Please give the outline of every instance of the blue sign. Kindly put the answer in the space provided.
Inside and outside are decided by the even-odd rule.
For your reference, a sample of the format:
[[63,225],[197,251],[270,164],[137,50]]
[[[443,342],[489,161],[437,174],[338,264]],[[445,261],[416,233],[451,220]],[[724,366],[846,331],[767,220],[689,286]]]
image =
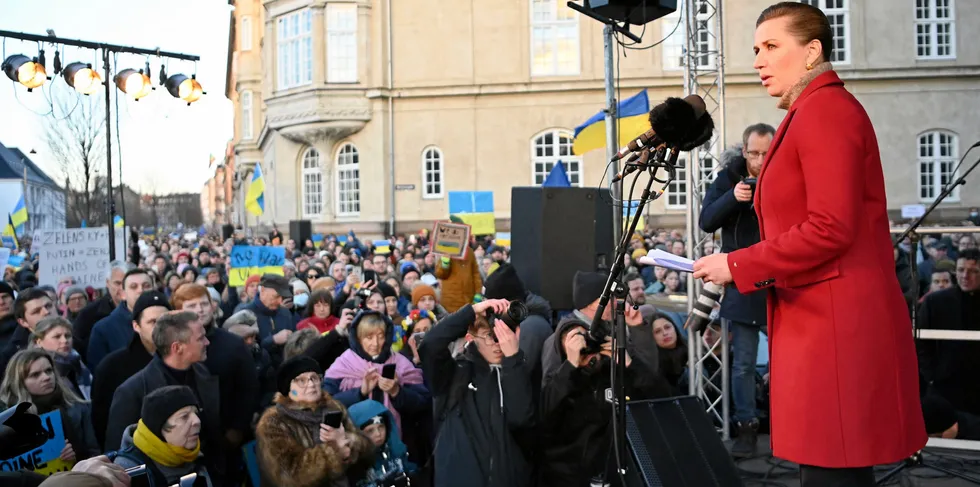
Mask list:
[[233,287],[244,286],[249,276],[254,275],[274,274],[283,275],[282,267],[285,262],[285,248],[281,247],[237,245],[233,247],[230,255],[231,265],[229,272],[229,285]]
[[9,471],[30,470],[45,475],[49,475],[59,472],[70,471],[75,462],[66,462],[60,459],[60,455],[66,444],[62,423],[62,417],[59,409],[39,416],[43,428],[47,433],[48,440],[38,448],[16,457],[0,460],[0,471]]

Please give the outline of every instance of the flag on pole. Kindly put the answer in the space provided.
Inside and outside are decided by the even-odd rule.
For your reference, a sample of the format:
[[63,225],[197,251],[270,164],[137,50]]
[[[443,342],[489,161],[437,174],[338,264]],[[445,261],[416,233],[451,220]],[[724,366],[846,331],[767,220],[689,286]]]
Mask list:
[[8,221],[2,233],[2,237],[3,245],[11,248],[15,250],[19,250],[19,243],[18,243],[12,216],[9,212],[8,214]]
[[23,193],[14,208],[12,214],[10,215],[15,229],[22,229],[23,225],[28,221],[28,216]]
[[124,227],[125,223],[123,218],[119,215],[116,215],[113,220],[114,226],[116,228],[120,228]]
[[542,187],[571,187],[571,184],[564,166],[563,162],[559,160],[552,168],[542,185]]
[[[624,146],[644,132],[650,129],[648,114],[650,110],[647,92],[645,89],[632,97],[619,102],[617,110],[619,146]],[[606,147],[605,110],[601,110],[575,129],[574,134],[573,151],[574,155],[580,155],[591,150]]]
[[261,216],[264,212],[264,194],[265,186],[260,164],[256,164],[253,173],[252,178],[247,191],[246,200],[246,209],[251,213],[257,216]]

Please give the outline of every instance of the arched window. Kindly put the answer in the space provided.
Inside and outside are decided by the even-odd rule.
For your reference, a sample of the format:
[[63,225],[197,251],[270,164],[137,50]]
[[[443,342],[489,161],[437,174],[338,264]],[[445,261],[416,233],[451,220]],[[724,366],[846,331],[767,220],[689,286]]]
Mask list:
[[313,148],[309,148],[304,152],[302,160],[302,187],[303,217],[310,217],[319,216],[322,214],[323,202],[323,193],[322,170],[319,152]]
[[337,181],[337,216],[355,216],[359,214],[360,209],[359,186],[359,153],[353,144],[347,143],[342,146],[338,152],[336,161]]
[[563,163],[570,182],[572,186],[581,186],[581,175],[580,170],[582,162],[582,157],[573,155],[572,149],[573,141],[573,136],[571,132],[560,129],[555,129],[544,132],[533,139],[532,148],[532,184],[538,186],[543,183],[554,166],[559,160]]
[[[942,191],[944,187],[957,178],[955,168],[958,158],[958,137],[953,132],[938,130],[924,133],[918,136],[918,152],[919,196],[921,201],[933,201]],[[946,201],[954,202],[959,200],[959,188],[955,188]]]
[[442,198],[444,194],[443,159],[442,151],[437,147],[429,147],[424,150],[422,156],[422,172],[423,198],[430,199],[435,199]]

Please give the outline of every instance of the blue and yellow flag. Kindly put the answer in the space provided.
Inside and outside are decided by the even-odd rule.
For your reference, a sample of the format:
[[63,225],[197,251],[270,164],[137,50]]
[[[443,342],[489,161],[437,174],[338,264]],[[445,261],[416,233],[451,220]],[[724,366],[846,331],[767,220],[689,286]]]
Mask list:
[[116,215],[113,220],[115,229],[116,228],[120,228],[124,227],[125,223],[123,218],[119,215]]
[[389,240],[373,240],[374,252],[377,255],[385,255],[391,253],[390,242]]
[[23,225],[28,221],[28,215],[23,194],[22,195],[15,206],[11,215],[12,222],[15,229],[22,229]]
[[2,242],[5,247],[9,247],[15,250],[19,250],[19,243],[18,243],[12,216],[9,212],[8,214],[8,221],[2,233]]
[[247,191],[246,200],[246,209],[251,213],[257,216],[261,216],[264,212],[264,194],[265,186],[260,164],[256,164],[253,173],[251,181]]
[[496,232],[495,223],[493,191],[449,191],[448,197],[450,220],[454,222],[467,224],[471,226],[472,235],[492,235]]
[[[650,109],[647,92],[645,89],[634,96],[619,102],[617,111],[618,117],[618,127],[619,147],[624,146],[641,134],[650,129],[648,117]],[[575,129],[574,133],[573,152],[576,156],[592,150],[605,147],[606,143],[605,112],[603,109]]]

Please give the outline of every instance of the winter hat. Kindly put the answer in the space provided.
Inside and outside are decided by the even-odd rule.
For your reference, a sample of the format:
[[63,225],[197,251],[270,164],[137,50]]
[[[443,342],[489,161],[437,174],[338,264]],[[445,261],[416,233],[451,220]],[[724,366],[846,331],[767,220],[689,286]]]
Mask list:
[[408,273],[413,272],[420,276],[421,274],[417,267],[411,262],[404,262],[399,268],[399,272],[403,279]]
[[144,398],[141,413],[141,421],[158,439],[163,439],[162,430],[168,419],[176,412],[186,406],[200,406],[197,398],[192,390],[186,386],[166,386],[155,390]]
[[381,293],[384,298],[393,297],[398,298],[399,296],[396,290],[388,284],[383,282],[379,282],[376,286],[376,291]]
[[488,276],[484,284],[485,291],[483,293],[486,299],[523,300],[527,294],[526,288],[517,273],[515,268],[509,264],[503,264],[494,272]]
[[438,279],[433,274],[429,273],[424,273],[426,274],[422,275],[419,281],[430,286],[435,287],[438,285]]
[[261,276],[257,274],[252,274],[246,279],[245,283],[245,287],[246,287],[251,284],[258,284],[260,280]]
[[294,279],[291,284],[294,295],[304,293],[309,294],[310,290],[306,283],[299,279]]
[[311,372],[315,372],[319,375],[323,375],[323,370],[315,359],[310,357],[301,355],[290,359],[286,361],[279,367],[276,378],[277,390],[283,395],[288,397],[290,390],[290,384],[295,378],[304,373]]
[[148,308],[158,306],[163,307],[169,310],[173,309],[165,294],[158,291],[147,291],[140,295],[135,304],[132,311],[132,316],[135,321],[139,321],[143,312]]
[[[84,288],[80,286],[74,285],[76,286],[68,286],[64,291],[62,295],[66,302],[75,294],[82,294],[88,297],[86,292]],[[2,294],[2,291],[0,291],[0,294]]]
[[957,421],[955,409],[947,400],[936,394],[927,394],[922,400],[922,406],[923,416],[927,433],[930,435],[942,433],[954,425]]
[[573,304],[577,310],[584,309],[600,298],[605,286],[607,278],[606,274],[598,272],[589,272],[577,271],[574,276],[573,281]]
[[437,299],[435,289],[430,286],[423,283],[419,283],[414,286],[411,293],[412,299],[412,306],[417,307],[419,302],[423,296],[431,296],[435,299]]
[[222,328],[244,339],[245,338],[259,334],[259,329],[257,323],[257,316],[251,311],[246,309],[238,312],[229,317],[222,326]]
[[0,281],[0,295],[5,294],[9,295],[12,298],[14,298],[14,291],[12,287],[6,282],[4,281]]

